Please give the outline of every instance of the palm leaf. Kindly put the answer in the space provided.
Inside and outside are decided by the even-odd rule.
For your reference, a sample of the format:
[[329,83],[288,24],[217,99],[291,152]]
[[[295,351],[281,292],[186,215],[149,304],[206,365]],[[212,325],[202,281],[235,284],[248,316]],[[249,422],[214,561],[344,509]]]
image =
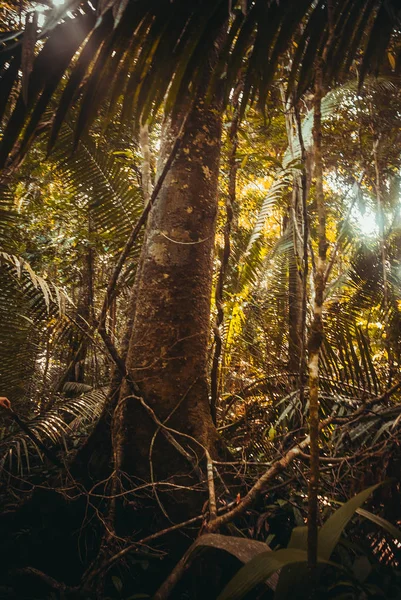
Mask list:
[[4,130],[0,151],[0,168],[4,166],[11,151],[23,128],[27,124],[22,144],[21,151],[25,149],[32,138],[33,134],[51,99],[64,73],[80,45],[83,41],[94,22],[94,15],[93,14],[80,14],[74,19],[69,20],[56,26],[51,37],[46,42],[34,61],[27,91],[27,102],[25,103],[22,91],[19,96],[13,111]]
[[[93,423],[99,418],[106,398],[105,390],[99,389],[91,391],[76,398],[67,400],[63,399],[58,401],[52,408],[25,424],[37,439],[50,449],[61,445],[67,451],[69,442],[74,440],[81,426]],[[0,464],[3,471],[8,473],[12,472],[17,475],[24,475],[25,471],[29,472],[33,463],[38,457],[42,462],[44,458],[41,448],[23,431],[12,434],[0,441]]]
[[248,243],[247,252],[249,252],[255,242],[260,236],[266,221],[272,210],[282,199],[284,194],[292,184],[294,179],[299,172],[299,170],[294,162],[292,162],[278,171],[270,188],[262,204],[254,227]]
[[[23,277],[24,284],[29,287],[31,286],[40,293],[43,298],[48,314],[52,304],[56,304],[60,315],[64,313],[66,304],[69,300],[65,292],[60,288],[51,283],[50,284],[42,277],[36,274],[31,267],[28,262],[13,255],[10,255],[4,252],[0,252],[0,264],[4,264],[14,269],[19,280]],[[37,302],[32,303],[37,306]]]
[[0,330],[0,379],[2,387],[13,401],[19,400],[27,394],[31,384],[31,379],[36,369],[36,361],[41,351],[41,338],[46,332],[49,323],[53,320],[59,318],[64,314],[68,300],[64,291],[35,273],[27,262],[14,256],[0,252],[0,313],[2,317],[2,326]]
[[[224,0],[207,0],[201,3],[186,0],[141,2],[121,0],[115,2],[98,3],[97,16],[89,4],[84,3],[78,12],[75,1],[69,2],[62,9],[51,11],[41,35],[47,39],[33,62],[27,93],[27,107],[23,101],[22,92],[5,130],[1,151],[1,165],[5,163],[25,124],[30,120],[24,136],[22,151],[26,148],[63,75],[82,45],[80,63],[71,76],[73,82],[63,96],[52,138],[53,143],[62,119],[80,88],[81,103],[76,140],[87,129],[102,104],[112,91],[107,85],[107,71],[117,85],[116,75],[125,60],[134,38],[138,49],[143,47],[140,60],[133,60],[130,68],[123,71],[133,84],[129,92],[139,116],[157,109],[170,86],[169,106],[174,104],[178,94],[190,85],[194,94],[206,65],[204,59],[223,30],[227,30],[231,46],[223,45],[229,87],[237,78],[240,70],[246,73],[243,97],[243,109],[249,100],[258,96],[263,104],[279,58],[287,49],[294,35],[300,49],[289,81],[304,90],[312,80],[316,56],[322,53],[328,36],[328,19],[324,1],[315,3],[311,0],[286,0],[279,3],[256,0],[249,8],[245,17],[228,21],[227,4]],[[369,71],[377,72],[398,26],[396,0],[367,2],[364,11],[359,0],[341,0],[335,3],[333,14],[336,34],[329,49],[332,62],[328,75],[335,77],[345,73],[347,67],[358,52],[362,52],[362,80]],[[11,37],[3,36],[2,47],[3,61],[8,65],[1,74],[3,96],[0,105],[6,105],[19,81],[18,68],[21,52],[21,35],[13,33]],[[96,57],[93,51],[86,51],[85,44],[93,44],[91,33],[99,38],[94,45],[101,43],[102,49]],[[68,6],[74,17],[58,24]],[[160,54],[157,48],[170,48],[171,52]],[[101,36],[94,33],[98,27],[103,28]],[[140,26],[146,20],[149,25],[141,30]],[[349,31],[355,32],[349,45]],[[236,32],[230,37],[230,27]]]
[[73,140],[73,129],[67,122],[61,130],[58,143],[52,156],[56,168],[62,176],[63,184],[68,192],[87,199],[88,209],[98,231],[106,233],[115,252],[122,248],[143,208],[143,203],[141,191],[136,181],[132,180],[132,175],[118,160],[116,155],[104,152],[103,148],[99,147],[89,138],[85,139],[73,155],[70,151]]

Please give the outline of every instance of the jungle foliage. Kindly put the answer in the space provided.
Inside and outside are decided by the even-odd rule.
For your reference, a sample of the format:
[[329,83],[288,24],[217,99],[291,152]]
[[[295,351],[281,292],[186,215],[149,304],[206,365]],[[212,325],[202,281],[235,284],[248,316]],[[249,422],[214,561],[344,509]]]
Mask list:
[[[0,409],[0,495],[4,528],[0,557],[7,573],[0,594],[4,598],[299,598],[400,598],[401,288],[400,133],[401,129],[400,8],[397,0],[254,0],[250,1],[118,0],[93,2],[66,0],[62,3],[4,2],[0,10],[0,394],[10,398],[13,410]],[[204,345],[194,357],[190,345],[196,334],[182,316],[201,313],[200,280],[211,299]],[[161,341],[150,354],[147,328]],[[187,383],[186,369],[199,364],[199,374]],[[168,375],[175,364],[185,392]],[[174,211],[178,226],[163,229]],[[153,259],[164,273],[147,270]],[[213,256],[201,251],[207,241]],[[169,287],[176,270],[178,283]]]

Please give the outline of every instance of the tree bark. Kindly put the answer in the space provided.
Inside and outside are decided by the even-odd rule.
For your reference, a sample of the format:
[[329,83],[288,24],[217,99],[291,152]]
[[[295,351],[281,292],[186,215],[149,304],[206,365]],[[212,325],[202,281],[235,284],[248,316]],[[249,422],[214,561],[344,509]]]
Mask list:
[[[93,248],[90,241],[84,247],[81,280],[81,286],[77,305],[76,318],[77,323],[80,328],[80,332],[73,332],[70,341],[70,356],[68,362],[68,367],[65,373],[59,382],[57,387],[61,392],[65,383],[70,382],[85,383],[85,363],[88,351],[89,341],[87,333],[89,330],[93,315],[93,302],[94,292],[93,288],[94,274],[94,264],[95,258]],[[90,214],[88,217],[88,236],[91,236],[93,226]]]
[[300,369],[304,333],[303,329],[302,308],[303,282],[303,273],[301,270],[301,255],[299,251],[299,241],[297,238],[297,230],[302,232],[302,223],[301,202],[299,182],[299,177],[294,183],[291,211],[292,215],[289,225],[293,239],[293,246],[291,254],[289,256],[289,294],[288,317],[289,332],[288,347],[288,369],[290,373],[299,373]]
[[301,146],[301,157],[303,165],[303,172],[294,176],[292,195],[289,207],[289,213],[286,222],[286,229],[293,239],[292,248],[288,258],[288,290],[289,294],[288,303],[288,373],[298,373],[298,381],[304,368],[305,338],[304,300],[305,280],[307,269],[307,255],[305,262],[304,249],[304,241],[307,237],[307,225],[304,213],[304,197],[308,193],[306,177],[306,157],[303,145],[300,119],[297,116],[297,110],[292,97],[287,100],[284,86],[280,86],[280,92],[283,105],[288,143],[288,147],[292,162],[295,158],[294,147],[297,141]]
[[309,399],[310,470],[310,475],[308,489],[308,566],[311,586],[310,598],[316,598],[318,545],[318,530],[319,508],[318,498],[320,471],[319,440],[320,436],[319,367],[320,353],[324,337],[323,312],[327,255],[326,214],[323,181],[322,124],[321,104],[324,93],[324,70],[328,52],[334,37],[333,0],[327,0],[327,18],[329,35],[321,57],[318,57],[315,72],[313,107],[314,108],[313,137],[314,166],[317,221],[317,234],[318,250],[314,281],[314,293],[313,314],[308,343]]
[[[204,453],[202,447],[207,448],[212,456],[216,456],[219,439],[211,418],[207,377],[207,360],[210,324],[210,305],[213,269],[212,255],[214,243],[222,118],[222,101],[216,97],[210,104],[205,101],[206,89],[197,95],[188,115],[181,147],[152,208],[140,259],[141,269],[137,282],[135,319],[127,357],[127,369],[139,387],[142,397],[155,413],[159,421],[191,438],[174,435],[181,445],[186,446],[200,459]],[[151,477],[158,480],[180,475],[187,480],[192,468],[170,443],[157,430],[155,423],[126,384],[121,389],[118,414],[115,420],[115,442],[118,447],[118,471],[149,481]],[[165,126],[161,157],[167,155],[178,133],[184,111],[180,110]]]
[[310,476],[308,490],[308,561],[312,574],[312,583],[316,583],[314,579],[317,562],[317,541],[319,508],[318,503],[319,473],[319,359],[320,351],[323,340],[323,324],[322,315],[324,296],[324,276],[326,265],[327,244],[326,235],[326,220],[323,185],[322,139],[321,118],[321,102],[323,91],[323,67],[321,59],[316,69],[314,96],[314,124],[313,129],[315,177],[317,214],[318,254],[314,285],[315,289],[312,320],[308,344],[309,404],[310,466]]
[[229,134],[229,143],[230,147],[229,156],[228,193],[226,200],[226,222],[224,228],[224,244],[221,255],[220,264],[220,269],[217,275],[217,280],[215,294],[215,303],[217,312],[214,327],[214,350],[212,362],[211,377],[211,413],[214,424],[217,424],[217,406],[219,398],[219,393],[221,385],[221,366],[223,339],[224,309],[224,288],[227,270],[230,258],[231,250],[231,237],[234,215],[234,208],[236,201],[237,169],[238,170],[237,152],[239,143],[238,132],[240,121],[240,108],[239,104],[240,96],[243,90],[243,81],[241,79],[234,90],[232,101],[232,119]]

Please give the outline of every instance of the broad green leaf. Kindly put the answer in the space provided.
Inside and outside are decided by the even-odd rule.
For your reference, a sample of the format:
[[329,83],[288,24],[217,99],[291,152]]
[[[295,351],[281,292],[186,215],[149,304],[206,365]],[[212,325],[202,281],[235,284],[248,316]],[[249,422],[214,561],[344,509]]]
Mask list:
[[288,548],[303,550],[307,550],[307,526],[298,526],[300,527],[295,527],[292,531],[290,540],[288,546]]
[[307,561],[307,552],[293,549],[283,549],[278,551],[262,553],[255,557],[242,568],[239,571],[228,584],[218,598],[218,600],[239,600],[257,585],[263,582],[285,565]]
[[397,541],[401,543],[401,530],[400,530],[387,520],[380,516],[374,514],[364,509],[359,508],[356,510],[357,514],[358,514],[371,521],[381,527],[393,536]]
[[[275,594],[275,600],[286,600],[290,597],[291,593],[305,578],[307,566],[306,563],[296,563],[298,564],[287,565],[281,570],[279,579]],[[307,551],[307,526],[299,526],[292,529],[291,537],[287,548],[297,550]]]
[[[278,570],[291,565],[298,566],[307,564],[307,553],[305,550],[291,549],[283,549],[281,550],[259,554],[244,566],[234,577],[228,584],[219,596],[217,600],[239,600],[255,587],[268,579]],[[323,559],[319,556],[318,560],[319,564],[327,564],[341,569],[341,566],[329,561]]]
[[319,555],[328,561],[344,529],[355,513],[367,499],[382,483],[379,483],[364,490],[345,503],[341,508],[337,509],[334,514],[330,516],[321,528],[318,535],[318,541]]
[[[283,548],[285,549],[272,552],[264,552],[256,556],[240,569],[233,579],[227,585],[219,596],[217,600],[239,600],[257,585],[265,581],[280,569],[289,565],[293,565],[302,563],[306,564],[308,556],[306,550],[297,550],[293,548]],[[318,557],[319,564],[327,564],[337,568],[341,568],[341,566]]]

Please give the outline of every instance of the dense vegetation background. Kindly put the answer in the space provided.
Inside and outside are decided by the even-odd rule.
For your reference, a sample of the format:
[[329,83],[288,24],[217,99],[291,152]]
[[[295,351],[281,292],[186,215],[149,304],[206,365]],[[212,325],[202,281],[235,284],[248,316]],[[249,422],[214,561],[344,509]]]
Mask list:
[[345,598],[400,598],[401,297],[400,133],[401,129],[400,6],[396,0],[258,0],[241,2],[182,0],[66,2],[2,2],[0,9],[0,316],[0,395],[9,398],[12,409],[0,408],[0,466],[2,598]]

